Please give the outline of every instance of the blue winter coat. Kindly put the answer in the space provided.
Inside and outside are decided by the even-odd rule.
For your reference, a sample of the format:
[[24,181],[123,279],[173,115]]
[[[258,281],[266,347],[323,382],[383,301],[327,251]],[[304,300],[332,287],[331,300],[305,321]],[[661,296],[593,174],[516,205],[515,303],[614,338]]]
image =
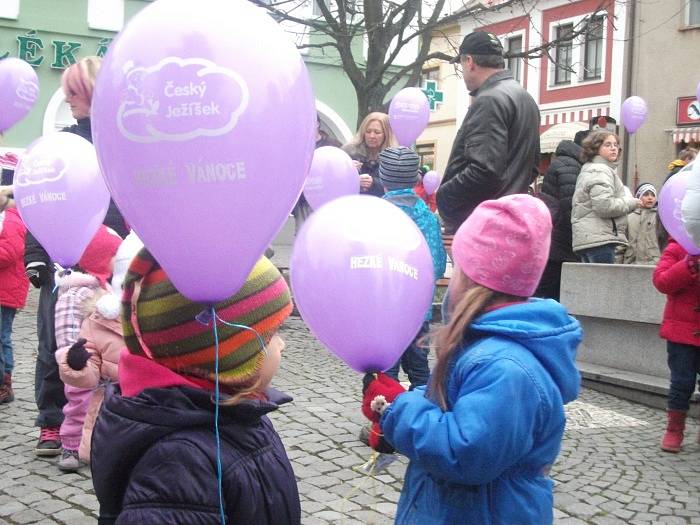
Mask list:
[[396,524],[463,524],[544,525],[552,522],[552,483],[546,474],[558,455],[565,425],[564,405],[578,397],[580,376],[575,364],[575,354],[582,337],[580,325],[560,304],[552,300],[533,299],[528,302],[506,306],[484,314],[474,320],[465,346],[456,356],[450,371],[447,386],[448,408],[445,412],[425,396],[425,386],[402,395],[389,406],[380,423],[386,439],[410,460],[397,510]]
[[[91,467],[95,492],[100,504],[100,524],[199,525],[216,525],[220,523],[217,485],[213,406],[210,392],[186,387],[146,389],[136,397],[107,395],[93,431],[91,455]],[[291,398],[269,389],[268,400],[248,400],[233,406],[221,406],[219,423],[223,472],[223,492],[227,523],[238,525],[292,525],[300,523],[300,504],[294,473],[280,439],[265,414]]]

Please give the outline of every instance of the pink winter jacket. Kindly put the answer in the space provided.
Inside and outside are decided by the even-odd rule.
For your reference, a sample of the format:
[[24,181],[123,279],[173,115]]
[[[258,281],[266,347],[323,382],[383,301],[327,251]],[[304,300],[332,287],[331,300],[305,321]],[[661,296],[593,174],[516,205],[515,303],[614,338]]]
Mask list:
[[78,388],[93,389],[84,423],[79,452],[81,459],[89,462],[90,454],[90,445],[92,430],[104,397],[104,389],[100,385],[101,380],[118,381],[118,364],[120,352],[125,346],[122,335],[122,326],[120,320],[119,299],[115,296],[98,292],[92,301],[88,299],[83,306],[84,320],[78,337],[87,339],[85,347],[91,354],[86,367],[78,371],[72,369],[67,362],[67,350],[58,350],[57,355],[60,376],[64,383]]

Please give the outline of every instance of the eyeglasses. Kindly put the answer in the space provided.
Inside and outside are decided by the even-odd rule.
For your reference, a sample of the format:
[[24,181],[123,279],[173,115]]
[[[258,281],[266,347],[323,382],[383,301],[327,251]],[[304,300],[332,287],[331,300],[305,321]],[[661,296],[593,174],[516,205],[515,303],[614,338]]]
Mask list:
[[619,150],[620,148],[619,144],[616,143],[606,142],[602,144],[603,147],[610,148],[614,148]]

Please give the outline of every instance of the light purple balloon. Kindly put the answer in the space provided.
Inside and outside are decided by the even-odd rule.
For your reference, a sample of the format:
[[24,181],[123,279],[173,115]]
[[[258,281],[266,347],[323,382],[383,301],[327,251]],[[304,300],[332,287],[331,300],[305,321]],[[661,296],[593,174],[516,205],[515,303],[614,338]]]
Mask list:
[[16,205],[26,226],[48,253],[52,260],[67,268],[76,264],[104,219],[109,205],[110,196],[100,172],[94,147],[86,140],[74,134],[59,132],[44,136],[32,143],[20,160],[16,169],[13,182]]
[[631,134],[635,133],[647,119],[648,111],[646,102],[640,96],[631,96],[622,103],[621,112],[622,121],[627,131]]
[[673,239],[681,245],[689,254],[694,255],[700,254],[700,247],[696,246],[685,229],[682,217],[682,203],[692,171],[681,171],[669,178],[664,184],[659,195],[658,204],[658,209],[659,215],[664,226]]
[[423,186],[425,191],[427,195],[432,195],[437,189],[440,183],[440,177],[436,171],[432,170],[426,173],[423,178]]
[[346,152],[339,148],[331,146],[324,146],[315,150],[310,169],[303,191],[305,198],[314,210],[319,208],[324,204],[334,199],[348,195],[354,195],[359,193],[360,181],[357,170],[354,166],[351,158]]
[[403,88],[392,98],[389,109],[389,118],[392,129],[400,145],[410,147],[420,135],[424,131],[428,124],[430,112],[429,102],[425,94],[417,87]]
[[698,82],[698,85],[696,87],[696,98],[699,102],[700,100],[700,82]]
[[209,304],[229,297],[239,289],[257,260],[282,227],[301,192],[313,154],[316,119],[314,95],[302,56],[280,26],[261,9],[244,0],[199,0],[194,9],[191,0],[158,0],[139,12],[113,42],[103,62],[94,93],[92,112],[93,136],[107,184],[119,208],[182,294],[193,300]]
[[0,133],[5,131],[24,118],[34,106],[39,95],[39,82],[33,67],[23,60],[16,58],[8,58],[0,60]]
[[434,279],[432,258],[425,239],[413,221],[397,207],[381,199],[367,198],[359,195],[339,198],[321,207],[304,224],[295,243],[291,260],[291,282],[295,301],[304,320],[319,340],[353,369],[362,372],[386,370],[396,362],[417,333],[432,302]]

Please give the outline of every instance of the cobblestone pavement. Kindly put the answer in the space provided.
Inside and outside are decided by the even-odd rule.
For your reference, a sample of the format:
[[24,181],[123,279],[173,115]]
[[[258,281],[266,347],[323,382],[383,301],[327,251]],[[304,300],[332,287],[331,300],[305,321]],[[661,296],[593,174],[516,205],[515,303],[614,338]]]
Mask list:
[[[691,422],[684,451],[677,455],[661,453],[657,448],[664,423],[664,413],[592,391],[583,391],[578,401],[568,405],[569,421],[561,455],[552,472],[555,480],[555,523],[560,524],[616,524],[700,523],[700,446],[694,442],[698,431],[696,422]],[[290,319],[282,333],[288,345],[274,386],[293,395],[296,400],[272,416],[285,444],[299,481],[304,524],[392,524],[406,462],[402,457],[373,479],[355,470],[370,456],[370,450],[356,440],[364,418],[359,411],[360,377],[320,347],[299,318]],[[60,474],[52,459],[36,459],[32,451],[37,435],[33,389],[35,305],[36,293],[32,293],[29,307],[17,316],[15,336],[17,367],[13,378],[16,385],[16,402],[0,407],[0,524],[53,523],[79,524],[94,523],[97,509],[88,469],[75,474]]]

